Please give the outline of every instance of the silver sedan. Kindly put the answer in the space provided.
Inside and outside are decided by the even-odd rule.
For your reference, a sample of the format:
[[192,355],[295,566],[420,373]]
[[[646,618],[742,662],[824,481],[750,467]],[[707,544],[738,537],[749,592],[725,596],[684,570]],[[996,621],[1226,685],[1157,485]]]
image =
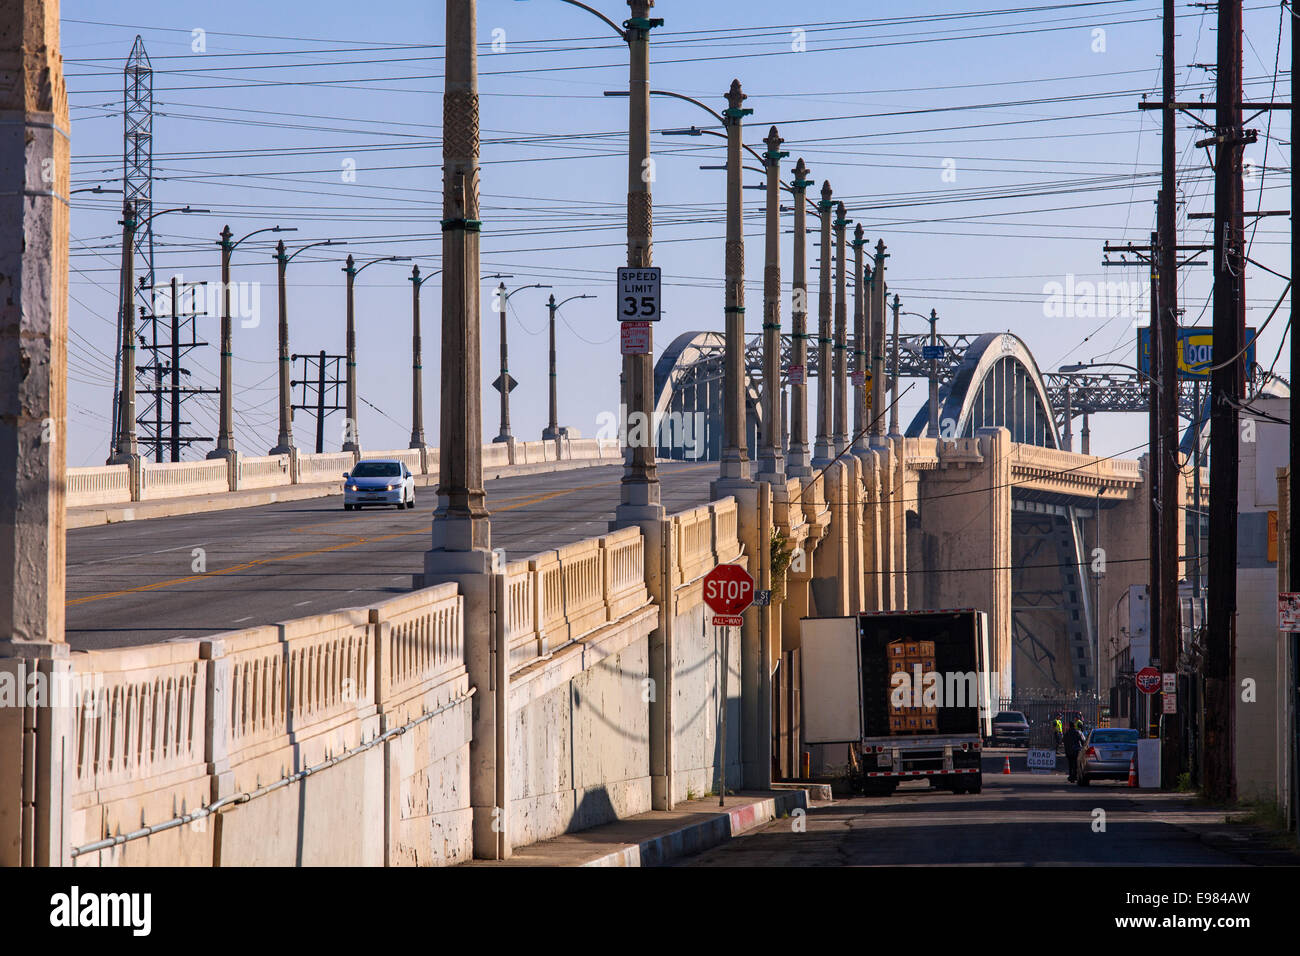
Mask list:
[[1096,728],[1090,732],[1080,752],[1077,781],[1080,786],[1087,786],[1093,779],[1114,779],[1127,780],[1131,763],[1136,757],[1138,734],[1137,729],[1113,728]]

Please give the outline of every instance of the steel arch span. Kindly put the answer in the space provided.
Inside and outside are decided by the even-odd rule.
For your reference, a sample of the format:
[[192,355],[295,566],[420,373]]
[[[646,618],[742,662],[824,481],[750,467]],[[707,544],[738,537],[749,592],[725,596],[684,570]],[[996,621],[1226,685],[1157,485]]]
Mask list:
[[[1088,569],[1081,520],[1096,513],[1066,501],[1037,500],[1012,490],[1011,552],[1013,661],[1012,686],[1018,689],[1040,688],[1087,692],[1095,689],[1097,669],[1093,622],[1097,611],[1087,586]],[[929,436],[929,402],[920,410],[907,430],[908,437],[966,438],[987,427],[1005,427],[1015,442],[1058,450],[1061,442],[1048,390],[1032,353],[1019,337],[1009,332],[981,334],[970,345],[948,384],[939,393],[939,436]]]
[[[682,460],[720,460],[723,441],[723,389],[725,338],[722,333],[694,331],[681,334],[667,346],[656,363],[654,371],[654,421],[657,457]],[[762,384],[747,370],[759,363],[756,355],[746,354],[745,398],[746,442],[751,461],[756,460],[759,431],[763,420]],[[751,342],[746,348],[747,353],[756,351]]]

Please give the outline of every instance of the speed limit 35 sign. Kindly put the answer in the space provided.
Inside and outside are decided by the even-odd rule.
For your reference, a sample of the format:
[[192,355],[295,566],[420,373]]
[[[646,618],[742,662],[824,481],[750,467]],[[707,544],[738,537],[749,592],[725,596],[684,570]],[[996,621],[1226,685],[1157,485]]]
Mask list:
[[661,269],[657,267],[635,268],[621,266],[618,270],[618,319],[624,322],[648,322],[660,320],[661,298]]

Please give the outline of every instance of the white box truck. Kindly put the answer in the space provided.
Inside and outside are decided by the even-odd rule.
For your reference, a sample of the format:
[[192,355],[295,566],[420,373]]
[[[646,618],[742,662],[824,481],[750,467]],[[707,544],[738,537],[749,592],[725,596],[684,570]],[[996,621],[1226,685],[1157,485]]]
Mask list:
[[[903,780],[928,778],[934,787],[961,793],[981,792],[981,747],[992,732],[991,719],[997,702],[991,702],[987,614],[971,609],[867,613],[841,618],[805,618],[801,620],[802,725],[805,744],[845,744],[852,748],[851,777],[854,788],[870,793],[892,793]],[[932,641],[934,655],[932,670],[911,663],[904,671],[890,665],[890,644]],[[914,711],[926,714],[931,727],[925,731],[898,727],[898,715]]]

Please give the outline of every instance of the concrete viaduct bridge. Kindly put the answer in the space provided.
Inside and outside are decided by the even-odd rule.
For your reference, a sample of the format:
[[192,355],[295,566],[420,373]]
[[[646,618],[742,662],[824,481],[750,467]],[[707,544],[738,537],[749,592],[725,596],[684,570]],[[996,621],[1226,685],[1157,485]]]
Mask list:
[[[1125,519],[1141,521],[1143,469],[1139,462],[1095,458],[1070,452],[1063,434],[1071,418],[1092,408],[1084,396],[1071,396],[1067,376],[1045,377],[1023,340],[1009,332],[944,337],[944,358],[932,362],[921,354],[929,335],[900,336],[885,364],[900,376],[937,378],[939,436],[929,434],[929,400],[902,432],[895,414],[886,443],[902,461],[902,516],[883,546],[897,550],[907,569],[906,595],[900,587],[894,606],[940,606],[967,588],[952,583],[969,575],[961,567],[993,569],[994,592],[971,604],[1009,607],[1003,621],[1013,651],[1003,690],[1037,688],[1085,691],[1095,690],[1097,674],[1097,614],[1117,587],[1091,571],[1094,561],[1107,555],[1121,561],[1111,580],[1137,583],[1145,579],[1145,549],[1128,534],[1120,542],[1097,532],[1097,518],[1124,504]],[[665,349],[656,367],[656,411],[664,418],[658,432],[660,457],[716,459],[720,453],[724,337],[712,331],[682,334]],[[746,418],[751,456],[755,456],[765,403],[760,338],[747,342]],[[1110,381],[1114,401],[1133,402],[1133,382]],[[817,350],[809,349],[810,376],[817,375]],[[978,514],[985,525],[977,535],[969,534]],[[993,429],[1006,429],[1003,439],[992,439]],[[1006,467],[985,458],[1006,456]],[[981,480],[989,493],[972,493]]]

